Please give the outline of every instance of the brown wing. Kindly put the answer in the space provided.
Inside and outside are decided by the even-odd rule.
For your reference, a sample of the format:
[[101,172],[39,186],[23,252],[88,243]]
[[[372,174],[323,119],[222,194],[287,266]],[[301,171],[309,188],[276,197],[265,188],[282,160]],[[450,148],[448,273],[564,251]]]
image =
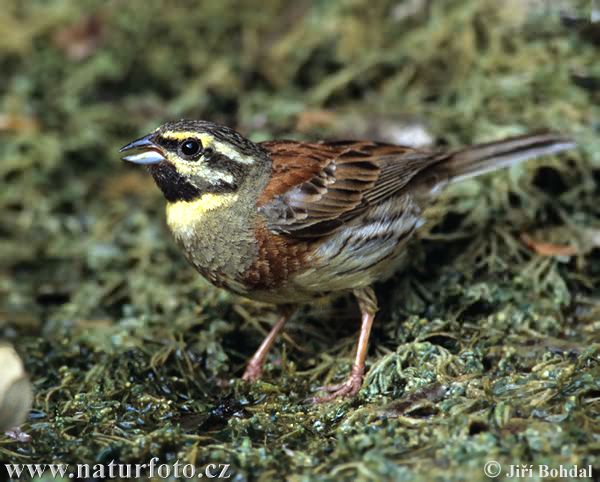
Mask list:
[[259,199],[258,206],[265,217],[269,228],[273,231],[303,238],[324,236],[332,232],[341,225],[361,213],[368,207],[383,201],[401,190],[416,174],[439,159],[439,155],[406,147],[371,142],[347,141],[328,143],[302,143],[291,141],[273,141],[260,144],[270,153],[272,161],[272,178]]

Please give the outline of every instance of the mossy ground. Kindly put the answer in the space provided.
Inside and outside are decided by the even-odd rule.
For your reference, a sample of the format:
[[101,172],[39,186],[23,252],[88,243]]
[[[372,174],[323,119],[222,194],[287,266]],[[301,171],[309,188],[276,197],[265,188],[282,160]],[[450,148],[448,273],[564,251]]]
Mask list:
[[[23,357],[35,389],[35,407],[23,430],[33,438],[28,444],[0,437],[0,460],[18,462],[146,462],[153,456],[195,464],[230,463],[237,480],[481,480],[486,460],[518,464],[592,464],[600,477],[600,250],[596,247],[600,225],[600,24],[589,24],[591,2],[495,1],[232,1],[4,1],[0,13],[0,336],[14,344]],[[255,140],[271,137],[360,137],[411,121],[425,125],[438,144],[461,145],[547,127],[572,133],[580,147],[575,151],[456,186],[434,207],[436,222],[421,234],[410,269],[375,289],[383,302],[371,342],[367,380],[358,398],[315,407],[305,401],[317,386],[343,377],[349,369],[358,326],[356,306],[348,299],[306,309],[292,322],[271,356],[264,381],[251,387],[237,380],[244,365],[275,317],[273,309],[231,296],[208,285],[186,264],[165,230],[162,197],[143,171],[119,162],[117,148],[165,121],[182,117],[211,119],[236,127]],[[535,240],[574,247],[575,256],[539,256],[521,241],[523,233]]]

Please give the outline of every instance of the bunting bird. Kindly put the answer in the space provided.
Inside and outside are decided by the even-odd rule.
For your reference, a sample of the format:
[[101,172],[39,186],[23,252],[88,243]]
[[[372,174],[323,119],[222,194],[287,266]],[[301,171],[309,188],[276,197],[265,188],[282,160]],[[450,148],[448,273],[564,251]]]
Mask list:
[[146,166],[167,200],[167,225],[189,262],[214,285],[246,297],[278,305],[281,316],[248,364],[243,379],[252,381],[260,377],[267,353],[296,306],[323,297],[349,292],[355,295],[363,317],[354,363],[348,379],[337,385],[319,388],[326,394],[315,398],[318,403],[357,394],[363,380],[369,335],[377,309],[372,283],[388,278],[405,264],[407,242],[426,220],[426,208],[445,186],[535,157],[557,153],[575,146],[569,138],[555,133],[536,133],[449,151],[420,149],[371,141],[304,142],[282,140],[254,143],[227,127],[200,120],[181,120],[164,124],[153,132],[123,147],[120,151],[134,151],[123,160]]

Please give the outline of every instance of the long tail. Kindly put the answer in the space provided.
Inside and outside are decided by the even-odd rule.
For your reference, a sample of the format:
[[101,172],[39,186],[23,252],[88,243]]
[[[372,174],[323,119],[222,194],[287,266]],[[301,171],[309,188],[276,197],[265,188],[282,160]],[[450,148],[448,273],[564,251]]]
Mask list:
[[508,138],[503,140],[467,147],[445,156],[435,167],[438,172],[442,171],[446,179],[451,182],[455,182],[513,165],[519,162],[536,157],[557,153],[575,147],[575,142],[568,137],[557,133],[543,132]]

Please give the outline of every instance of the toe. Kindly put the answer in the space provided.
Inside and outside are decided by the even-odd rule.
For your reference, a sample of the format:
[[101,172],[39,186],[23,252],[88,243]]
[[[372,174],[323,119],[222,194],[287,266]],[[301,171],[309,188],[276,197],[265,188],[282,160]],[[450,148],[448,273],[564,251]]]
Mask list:
[[261,377],[262,373],[262,367],[250,363],[246,368],[246,369],[243,375],[242,374],[242,379],[246,381],[253,382],[257,380]]
[[[327,395],[319,397],[313,397],[312,400],[313,403],[317,404],[329,402],[339,398],[348,397],[352,397],[356,395],[360,389],[361,385],[361,381],[354,378],[351,378],[343,384],[339,385],[337,389],[333,390]],[[334,387],[323,387],[331,389]]]
[[347,382],[343,382],[338,384],[322,386],[318,387],[313,390],[315,392],[321,392],[321,391],[330,393],[335,392],[341,389]]

